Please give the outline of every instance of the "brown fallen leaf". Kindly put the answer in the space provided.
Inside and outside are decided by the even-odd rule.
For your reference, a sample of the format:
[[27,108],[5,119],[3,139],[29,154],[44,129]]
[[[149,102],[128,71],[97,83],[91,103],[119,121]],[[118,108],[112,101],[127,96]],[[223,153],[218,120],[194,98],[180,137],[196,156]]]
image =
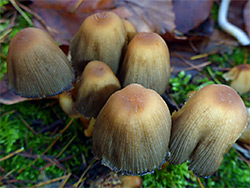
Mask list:
[[184,34],[197,27],[207,19],[210,15],[211,9],[213,4],[213,0],[192,1],[183,0],[173,0],[173,10],[175,14],[175,19],[176,29],[182,33]]
[[7,87],[6,82],[7,81],[3,79],[0,83],[0,103],[9,105],[24,101],[29,100],[29,99],[21,97],[17,95]]
[[[125,18],[135,25],[137,31],[153,31],[162,34],[167,33],[169,37],[174,37],[174,31],[175,27],[174,20],[174,14],[172,10],[172,0],[151,1],[145,0],[138,1],[134,0],[97,0],[93,1],[83,0],[80,6],[72,13],[77,2],[77,0],[71,1],[57,1],[43,0],[45,1],[34,0],[32,4],[29,7],[39,15],[45,22],[52,31],[54,39],[63,44],[68,44],[71,39],[75,34],[86,17],[96,12],[108,11],[112,11],[118,14],[120,17]],[[43,28],[42,24],[38,20],[34,19],[34,23],[36,27]]]

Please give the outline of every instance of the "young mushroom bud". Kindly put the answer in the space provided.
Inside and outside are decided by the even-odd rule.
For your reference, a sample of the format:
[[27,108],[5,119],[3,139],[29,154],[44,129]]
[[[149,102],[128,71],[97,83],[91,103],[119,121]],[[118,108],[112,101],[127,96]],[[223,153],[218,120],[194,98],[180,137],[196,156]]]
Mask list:
[[228,72],[223,75],[224,79],[228,81],[229,80],[231,80],[230,86],[235,89],[235,90],[241,94],[242,94],[246,93],[250,91],[250,65],[248,64],[242,64],[233,68]]
[[123,21],[123,23],[125,27],[127,34],[128,38],[128,42],[130,42],[132,39],[137,33],[137,32],[133,24],[127,20],[126,19],[122,19]]
[[168,85],[170,77],[170,62],[169,51],[167,46],[165,42],[158,34],[154,33],[147,33],[143,32],[141,33],[137,33],[135,37],[131,41],[128,46],[124,61],[121,68],[120,77],[122,86],[128,85],[132,83],[138,83],[144,86],[144,87],[152,89],[156,91],[160,94],[164,93]]
[[94,60],[99,60],[104,62],[109,65],[113,72],[116,74],[120,63],[122,54],[127,45],[127,34],[122,19],[114,13],[110,12],[105,12],[101,13],[97,13],[87,17],[74,37],[71,42],[70,48],[72,59],[72,63],[78,74],[81,73],[88,62]]
[[104,63],[100,61],[92,61],[87,64],[82,74],[81,79],[81,80],[78,87],[77,88],[75,107],[78,112],[86,117],[96,117],[103,106],[109,97],[113,93],[121,88],[119,80],[117,78],[112,71],[109,66]]
[[116,171],[120,171],[126,174],[140,174],[149,173],[161,165],[165,158],[167,153],[171,128],[171,119],[168,107],[160,95],[153,90],[144,88],[144,87],[138,84],[132,84],[116,92],[109,98],[97,117],[93,132],[93,151],[97,159],[102,159],[103,164]]
[[70,91],[66,91],[58,95],[58,100],[61,108],[69,117],[74,118],[79,118],[81,115],[77,112],[75,110],[74,104],[75,106],[75,104],[73,100],[72,95]]
[[71,88],[75,76],[72,68],[66,56],[53,39],[45,32],[40,29],[36,28],[26,28],[17,33],[12,39],[10,43],[7,59],[7,73],[8,87],[18,94],[19,94],[23,97],[31,98],[52,96],[62,92],[63,91]]
[[246,108],[242,100],[235,90],[228,86],[224,85],[209,85],[202,88],[193,95],[179,111],[173,113],[172,118],[172,127],[170,143],[170,154],[169,161],[170,163],[179,164],[185,162],[186,160],[190,160],[190,167],[194,172],[196,174],[202,176],[210,176],[217,170],[223,159],[223,154],[227,152],[232,145],[239,137],[246,127],[247,121],[247,115]]

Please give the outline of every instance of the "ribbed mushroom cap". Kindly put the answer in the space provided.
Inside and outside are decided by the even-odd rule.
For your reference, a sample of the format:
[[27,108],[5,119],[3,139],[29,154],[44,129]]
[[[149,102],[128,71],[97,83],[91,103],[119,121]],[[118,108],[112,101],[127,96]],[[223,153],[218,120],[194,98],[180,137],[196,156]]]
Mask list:
[[232,80],[230,84],[231,87],[235,89],[235,90],[241,94],[245,93],[250,92],[250,65],[248,64],[241,64],[243,65],[239,65],[233,68],[228,72],[223,75],[223,77],[227,80]]
[[77,93],[76,98],[75,107],[78,112],[86,117],[96,117],[103,106],[109,97],[113,93],[121,88],[120,83],[118,79],[114,74],[108,65],[107,66],[104,62],[98,61],[92,61],[87,64],[82,74],[81,79],[81,80],[77,89]]
[[144,87],[152,89],[156,91],[160,94],[163,94],[167,87],[169,82],[170,76],[170,62],[169,51],[167,46],[165,42],[158,34],[154,33],[148,33],[142,32],[137,34],[131,41],[128,46],[126,54],[121,69],[120,77],[122,86],[128,85],[132,83],[138,83],[144,86]]
[[133,37],[137,34],[137,32],[133,24],[127,20],[126,19],[122,19],[123,21],[123,23],[125,27],[127,33],[128,39],[128,41],[131,41]]
[[116,92],[110,97],[100,112],[96,120],[93,133],[93,151],[97,159],[102,158],[102,163],[115,171],[120,171],[126,174],[139,174],[150,173],[156,168],[160,166],[167,154],[171,127],[171,119],[168,107],[159,94],[138,84],[132,84]]
[[248,115],[248,123],[247,127],[239,138],[238,140],[241,142],[242,142],[246,144],[250,145],[250,108],[247,109]]
[[121,58],[122,53],[124,49],[127,45],[127,34],[122,19],[114,13],[110,12],[103,12],[94,14],[86,18],[76,35],[74,37],[71,42],[70,49],[72,58],[72,62],[74,67],[78,73],[81,73],[88,62],[94,60],[99,60],[104,62],[109,65],[113,72],[116,74]]
[[238,138],[245,129],[247,122],[247,115],[246,108],[242,100],[235,90],[228,86],[224,85],[214,85],[216,84],[206,86],[201,89],[190,98],[183,107],[183,108],[176,112],[172,116],[172,127],[170,143],[170,155],[169,162],[176,164],[182,163],[190,159],[190,167],[194,172],[196,174],[202,176],[210,176],[217,170],[223,159],[223,154],[227,152],[232,145]]
[[23,97],[31,98],[51,96],[60,93],[64,90],[70,89],[72,87],[72,83],[74,79],[74,73],[72,68],[66,56],[53,39],[45,32],[40,29],[36,28],[26,28],[17,33],[12,39],[10,43],[7,59],[7,71],[8,87],[18,94],[19,94]]

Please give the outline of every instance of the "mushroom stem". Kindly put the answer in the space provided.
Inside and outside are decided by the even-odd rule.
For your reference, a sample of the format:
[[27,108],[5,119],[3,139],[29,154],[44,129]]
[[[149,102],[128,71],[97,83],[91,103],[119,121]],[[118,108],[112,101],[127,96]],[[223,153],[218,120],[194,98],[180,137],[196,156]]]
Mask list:
[[231,35],[235,37],[241,45],[245,46],[250,44],[250,40],[246,33],[242,30],[229,22],[228,23],[227,16],[228,10],[231,0],[222,0],[221,3],[219,10],[219,15],[218,22],[220,27],[226,32]]

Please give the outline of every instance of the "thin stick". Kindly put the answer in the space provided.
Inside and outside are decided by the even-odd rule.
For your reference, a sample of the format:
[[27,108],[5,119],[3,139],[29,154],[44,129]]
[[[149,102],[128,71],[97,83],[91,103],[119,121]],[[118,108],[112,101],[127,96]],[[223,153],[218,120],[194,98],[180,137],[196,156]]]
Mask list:
[[202,54],[196,55],[191,57],[190,60],[195,60],[203,58],[208,57],[209,54],[207,53]]
[[52,36],[53,36],[53,32],[51,28],[48,26],[47,26],[45,22],[42,18],[42,16],[41,18],[38,14],[27,7],[21,4],[17,3],[19,6],[20,7],[27,12],[33,15],[43,26],[50,34]]
[[85,170],[79,179],[78,182],[74,184],[74,187],[77,187],[75,188],[79,187],[80,183],[82,183],[84,181],[84,177],[93,164],[97,161],[94,159]]
[[[202,68],[206,66],[211,64],[213,62],[207,61],[209,62],[205,62],[196,66],[197,67],[195,68],[199,68],[197,69]],[[179,70],[175,70],[171,72],[181,72],[183,70],[184,71],[196,69],[192,67],[188,67],[188,68]]]
[[38,184],[33,186],[29,187],[30,188],[40,187],[48,184],[52,184],[51,183],[59,181],[68,177],[68,175],[67,175],[57,178],[44,182]]
[[[63,130],[61,130],[59,135],[52,143],[41,155],[43,155],[48,151],[50,151],[48,150],[52,148],[52,147],[58,140],[64,131],[68,130],[67,129],[72,123],[74,119],[72,118],[68,124],[67,124]],[[30,166],[36,162],[39,158],[38,156],[38,158],[34,160],[30,163],[18,171],[18,173],[20,173],[26,168]]]
[[33,132],[36,136],[41,136],[31,127],[30,127],[28,123],[23,119],[21,115],[18,114],[18,116],[20,119],[29,130]]
[[4,42],[4,40],[7,36],[10,32],[11,34],[12,28],[9,29],[3,33],[0,37],[0,42]]
[[199,178],[198,176],[197,179],[201,187],[201,188],[205,188],[204,187],[200,179]]
[[63,154],[63,153],[67,148],[74,140],[76,138],[76,134],[75,136],[71,138],[71,139],[61,151],[56,157],[57,158]]
[[30,19],[22,10],[16,3],[15,0],[9,0],[10,2],[14,7],[22,16],[29,24],[29,25],[33,25],[32,21]]
[[0,163],[1,162],[9,158],[10,158],[15,155],[25,150],[23,149],[25,148],[21,148],[21,149],[16,150],[18,151],[13,152],[6,156],[0,159]]
[[69,173],[65,179],[64,180],[59,187],[60,188],[64,188],[65,185],[69,179],[72,174],[73,173]]
[[78,1],[74,7],[70,12],[73,13],[77,10],[83,1],[84,0],[78,0]]

